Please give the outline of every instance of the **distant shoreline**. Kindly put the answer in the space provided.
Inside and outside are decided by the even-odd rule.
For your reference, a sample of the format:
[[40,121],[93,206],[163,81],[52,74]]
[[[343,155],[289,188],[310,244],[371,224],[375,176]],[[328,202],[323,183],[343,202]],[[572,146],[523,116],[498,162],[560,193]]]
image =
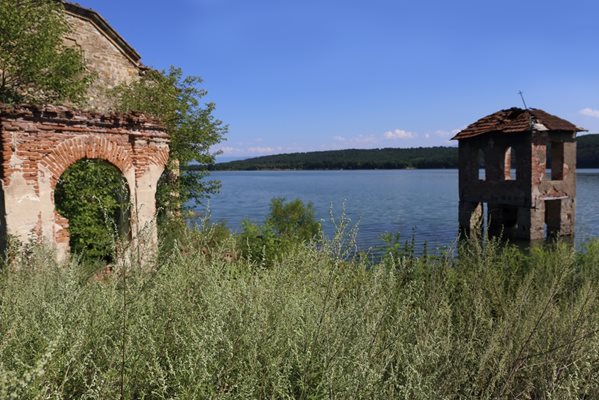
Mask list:
[[[409,170],[458,169],[458,147],[442,146],[435,147],[399,148],[365,149],[352,149],[281,154],[264,156],[220,163],[210,166],[209,170],[216,171],[303,171],[366,170]],[[599,133],[580,136],[577,140],[577,169],[583,169],[599,168]],[[205,166],[189,166],[187,170],[204,170]]]

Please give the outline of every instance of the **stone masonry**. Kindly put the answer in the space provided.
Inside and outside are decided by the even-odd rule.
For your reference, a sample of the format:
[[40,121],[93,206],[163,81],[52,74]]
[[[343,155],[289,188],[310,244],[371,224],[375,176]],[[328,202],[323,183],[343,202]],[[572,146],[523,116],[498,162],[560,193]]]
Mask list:
[[148,232],[149,246],[154,247],[156,240],[156,228],[154,223],[156,186],[168,160],[169,153],[168,136],[158,121],[147,118],[140,114],[99,114],[91,112],[74,111],[65,107],[5,106],[0,104],[0,131],[2,152],[0,160],[2,187],[0,194],[0,236],[4,241],[8,234],[23,240],[45,241],[56,246],[60,258],[64,259],[69,249],[68,220],[55,211],[54,192],[59,178],[68,167],[80,159],[102,159],[114,165],[121,171],[129,186],[131,206],[131,231],[134,238],[141,231]]
[[147,68],[140,63],[141,56],[106,22],[103,17],[93,10],[82,7],[80,5],[68,2],[63,2],[67,21],[72,29],[65,38],[67,45],[78,48],[82,51],[86,65],[95,78],[89,91],[86,108],[102,112],[110,111],[112,105],[108,91],[118,85],[124,83],[129,83],[139,78]]
[[[452,139],[459,140],[459,222],[461,231],[467,234],[484,226],[483,204],[487,205],[487,227],[490,235],[501,234],[506,237],[527,240],[539,240],[547,237],[570,236],[574,234],[576,195],[576,133],[584,130],[568,122],[541,110],[512,108],[500,111],[483,118],[467,127]],[[482,163],[483,173],[478,173]]]

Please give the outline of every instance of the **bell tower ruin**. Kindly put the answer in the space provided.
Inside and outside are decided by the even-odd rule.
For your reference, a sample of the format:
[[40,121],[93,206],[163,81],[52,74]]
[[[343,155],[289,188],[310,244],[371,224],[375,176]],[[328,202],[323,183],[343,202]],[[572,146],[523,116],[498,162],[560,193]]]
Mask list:
[[502,235],[507,238],[526,240],[538,240],[550,237],[570,236],[574,235],[576,198],[576,133],[584,130],[567,121],[539,109],[529,109],[511,108],[494,113],[479,120],[457,134],[452,140],[459,140],[459,224],[461,233],[469,234],[475,230],[482,229],[485,223],[490,235]]

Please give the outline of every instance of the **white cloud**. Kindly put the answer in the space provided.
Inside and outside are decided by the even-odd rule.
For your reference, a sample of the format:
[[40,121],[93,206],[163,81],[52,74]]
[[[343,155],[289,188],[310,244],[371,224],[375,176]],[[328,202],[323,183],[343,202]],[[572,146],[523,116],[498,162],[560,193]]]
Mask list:
[[407,131],[400,129],[396,129],[392,131],[388,131],[384,133],[384,137],[387,139],[410,139],[415,137],[415,133]]
[[345,142],[346,140],[346,138],[342,136],[335,136],[332,138],[336,141],[341,142]]
[[586,116],[595,118],[599,118],[599,110],[597,110],[590,108],[587,107],[579,111],[580,114]]

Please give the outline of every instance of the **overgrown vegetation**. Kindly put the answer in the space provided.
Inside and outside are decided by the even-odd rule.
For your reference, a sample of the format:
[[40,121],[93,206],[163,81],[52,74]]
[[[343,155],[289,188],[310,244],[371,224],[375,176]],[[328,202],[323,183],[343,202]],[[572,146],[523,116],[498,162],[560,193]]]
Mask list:
[[275,198],[271,200],[270,211],[262,226],[245,219],[242,224],[242,231],[238,238],[241,255],[264,266],[270,266],[279,261],[289,252],[295,243],[318,242],[322,237],[322,226],[316,218],[312,203],[304,204],[299,198],[286,203],[284,198]]
[[[201,99],[207,92],[200,88],[201,79],[197,77],[184,77],[180,69],[172,68],[167,72],[149,71],[138,81],[119,86],[113,92],[117,110],[124,112],[144,112],[160,119],[171,139],[169,164],[158,185],[156,200],[159,213],[158,220],[161,235],[168,235],[171,227],[183,221],[172,221],[181,217],[184,204],[192,199],[196,204],[217,190],[219,182],[206,180],[206,172],[179,173],[179,167],[192,163],[205,169],[214,162],[214,156],[209,150],[211,146],[221,141],[226,130],[225,126],[213,116],[214,104],[201,105]],[[90,162],[76,164],[70,168],[70,175],[60,179],[72,189],[62,189],[56,198],[61,202],[69,202],[58,211],[70,220],[71,248],[74,253],[98,259],[113,259],[115,252],[115,226],[123,226],[123,213],[117,211],[129,206],[127,197],[122,196],[123,178],[120,171],[101,162]]]
[[[228,128],[212,115],[216,106],[212,103],[201,103],[206,91],[200,86],[202,81],[199,77],[184,75],[181,69],[172,67],[167,71],[147,70],[140,80],[119,86],[111,92],[115,110],[124,112],[135,111],[145,113],[161,119],[171,139],[169,165],[158,187],[157,200],[162,226],[167,222],[164,217],[175,218],[189,200],[200,201],[218,189],[218,182],[206,180],[204,170],[214,163],[214,157],[209,148],[222,140]],[[62,2],[53,0],[28,1],[2,0],[0,4],[0,102],[60,103],[83,104],[93,77],[87,72],[81,51],[65,45],[64,37],[70,29],[64,14]],[[57,196],[63,204],[58,210],[70,219],[71,248],[76,253],[101,259],[111,259],[114,255],[114,227],[120,224],[115,209],[126,207],[127,203],[116,205],[121,199],[122,175],[117,169],[103,168],[90,170],[91,163],[78,163],[71,168],[68,176],[60,179],[73,189],[60,188]],[[191,174],[179,174],[179,167],[186,167],[191,163],[201,171]]]
[[0,273],[0,398],[122,398],[385,398],[522,398],[589,399],[598,397],[599,357],[599,242],[590,243],[582,254],[564,245],[523,253],[513,247],[500,247],[492,242],[483,247],[473,243],[460,249],[460,258],[438,256],[423,258],[390,256],[374,266],[364,258],[348,258],[342,233],[318,245],[295,242],[284,256],[266,269],[257,261],[240,256],[242,250],[233,236],[216,240],[212,229],[206,228],[189,240],[183,236],[151,273],[133,265],[117,264],[113,272],[88,277],[80,265],[56,266],[45,251],[35,246]]
[[[115,88],[114,93],[117,110],[124,112],[134,111],[146,113],[160,119],[170,137],[170,158],[166,173],[160,183],[157,196],[157,204],[163,215],[177,213],[185,203],[191,200],[200,202],[219,188],[218,181],[206,180],[207,168],[215,163],[214,154],[209,151],[211,147],[223,140],[227,127],[213,115],[215,104],[210,102],[202,105],[202,98],[208,93],[201,87],[202,79],[195,76],[185,76],[180,68],[171,67],[168,71],[148,71],[140,80]],[[179,173],[180,168],[184,169],[192,164],[197,168],[195,173]]]
[[55,200],[57,211],[69,220],[70,246],[72,252],[86,258],[112,261],[115,255],[117,243],[121,240],[128,239],[130,211],[130,197],[128,185],[118,168],[102,160],[92,159],[83,159],[70,166],[63,174],[58,181],[55,193]]
[[60,103],[67,102],[76,103],[82,101],[91,81],[91,77],[85,68],[82,55],[79,50],[65,46],[63,38],[70,29],[64,17],[61,2],[52,0],[25,1],[19,0],[1,0],[0,5],[0,102],[9,103],[25,102],[34,103]]

